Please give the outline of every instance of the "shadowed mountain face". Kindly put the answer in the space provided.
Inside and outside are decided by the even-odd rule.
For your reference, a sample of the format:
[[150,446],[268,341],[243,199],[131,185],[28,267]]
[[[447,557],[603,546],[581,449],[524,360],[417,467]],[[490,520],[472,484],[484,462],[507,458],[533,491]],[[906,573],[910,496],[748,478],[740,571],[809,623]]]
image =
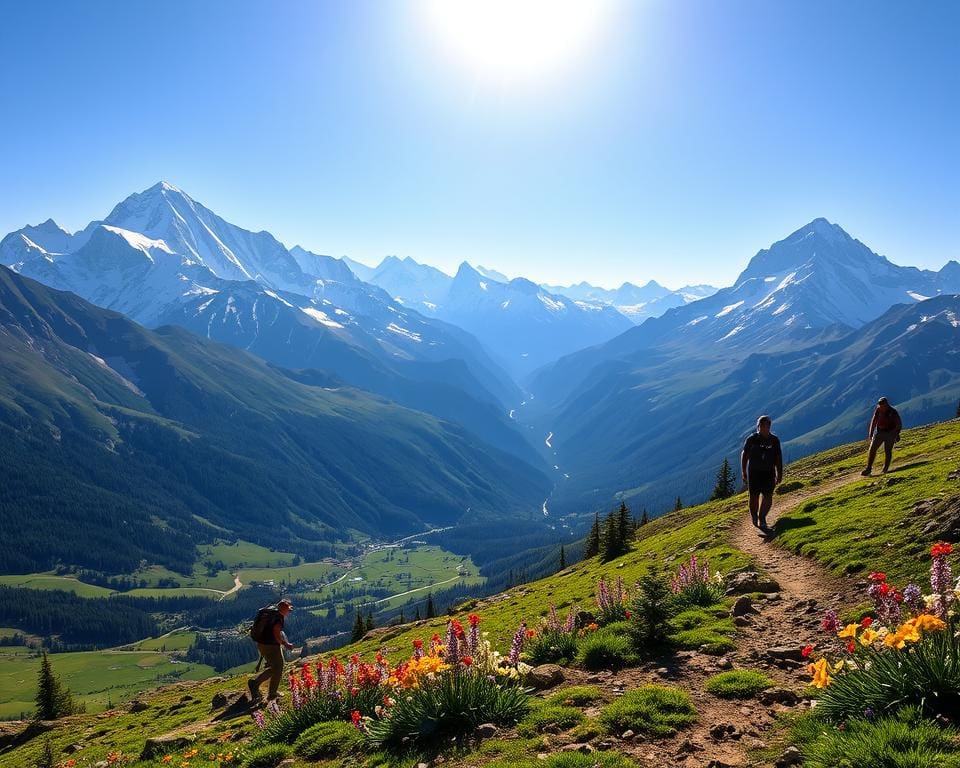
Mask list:
[[0,481],[5,490],[0,522],[5,533],[0,552],[0,568],[4,573],[43,570],[61,561],[115,573],[133,570],[142,558],[184,571],[192,563],[195,543],[227,534],[273,546],[297,546],[305,551],[352,528],[382,536],[458,522],[470,508],[469,521],[511,516],[531,518],[548,490],[547,478],[532,467],[484,443],[460,427],[396,405],[316,373],[288,373],[243,352],[168,326],[152,332],[119,315],[0,268]]
[[886,393],[912,424],[951,416],[960,397],[960,332],[955,323],[960,285],[953,262],[937,273],[894,265],[825,220],[819,219],[756,255],[732,287],[642,324],[606,344],[571,355],[540,371],[531,385],[544,429],[553,430],[557,462],[570,477],[556,490],[552,506],[557,511],[611,506],[618,491],[661,512],[679,494],[700,498],[709,493],[715,471],[725,456],[736,464],[742,442],[760,413],[769,413],[792,458],[828,444],[865,435],[872,402]]
[[412,407],[465,425],[485,439],[527,461],[540,461],[506,413],[521,397],[516,386],[469,333],[404,307],[382,290],[361,281],[341,261],[296,247],[288,250],[268,232],[253,233],[229,223],[169,184],[160,183],[123,201],[104,219],[71,236],[50,221],[12,233],[0,241],[0,263],[53,287],[71,291],[104,308],[114,309],[151,328],[174,322],[200,335],[250,350],[272,362],[292,367],[326,369],[345,381]]

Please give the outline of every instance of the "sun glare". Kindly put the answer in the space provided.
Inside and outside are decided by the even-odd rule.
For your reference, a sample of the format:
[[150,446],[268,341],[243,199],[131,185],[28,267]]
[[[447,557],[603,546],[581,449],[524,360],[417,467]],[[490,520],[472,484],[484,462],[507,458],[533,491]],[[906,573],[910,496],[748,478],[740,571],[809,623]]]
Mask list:
[[427,23],[452,58],[459,59],[479,76],[500,81],[516,81],[538,78],[561,69],[583,55],[598,38],[605,21],[609,20],[612,0],[423,0]]

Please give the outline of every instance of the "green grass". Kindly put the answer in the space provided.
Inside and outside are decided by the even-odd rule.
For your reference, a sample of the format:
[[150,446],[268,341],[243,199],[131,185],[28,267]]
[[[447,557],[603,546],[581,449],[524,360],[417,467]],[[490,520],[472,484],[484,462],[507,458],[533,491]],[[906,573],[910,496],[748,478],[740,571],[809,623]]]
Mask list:
[[825,481],[842,474],[854,475],[854,481],[821,497],[812,499],[778,520],[775,528],[777,544],[818,560],[836,574],[866,573],[872,570],[884,570],[894,582],[926,584],[929,570],[929,548],[937,540],[935,535],[922,533],[931,518],[911,512],[918,501],[957,493],[957,484],[946,477],[960,465],[960,422],[951,421],[924,428],[905,431],[894,453],[894,460],[889,475],[861,478],[855,475],[865,464],[865,449],[857,450],[857,445],[845,446],[807,458],[790,466],[790,475],[799,479]]
[[732,670],[717,674],[706,681],[704,687],[706,691],[721,698],[734,699],[752,698],[762,691],[773,686],[776,682],[763,673],[751,670]]
[[531,737],[541,733],[552,727],[564,732],[584,721],[584,716],[580,709],[570,706],[547,703],[542,703],[532,708],[518,725],[517,730],[521,736]]
[[0,576],[0,586],[6,586],[26,588],[40,590],[58,590],[71,592],[81,597],[105,597],[116,593],[111,589],[84,583],[75,578],[60,576],[48,573],[38,573],[35,574]]
[[175,632],[156,638],[151,638],[142,640],[127,647],[131,650],[154,651],[185,651],[189,649],[197,639],[197,632],[187,631],[175,631]]
[[[54,670],[73,693],[78,701],[84,703],[90,712],[97,712],[132,698],[144,690],[179,680],[201,680],[214,674],[211,667],[189,663],[176,663],[164,654],[153,652],[125,652],[94,651],[86,652],[55,654],[50,656]],[[19,651],[0,655],[3,661],[0,667],[0,718],[17,718],[22,714],[32,712],[40,661],[38,656],[24,649],[3,649]]]
[[600,714],[598,720],[610,733],[619,734],[629,729],[648,736],[659,738],[670,736],[680,729],[697,721],[696,712],[686,692],[676,688],[652,685],[647,685],[627,692],[620,698],[603,709]]
[[550,704],[556,705],[577,706],[587,706],[601,700],[603,696],[602,692],[599,687],[591,685],[585,685],[581,686],[572,686],[560,689],[551,694],[546,700]]
[[960,735],[955,728],[939,726],[922,718],[916,710],[906,708],[895,717],[879,718],[872,721],[851,719],[842,730],[825,723],[812,713],[797,718],[791,726],[790,739],[803,752],[805,768],[926,768],[960,768]]
[[737,646],[731,638],[735,633],[735,627],[729,615],[729,609],[723,608],[692,608],[685,610],[670,620],[671,633],[669,637],[672,643],[681,649],[692,650],[703,649],[704,652],[717,655],[731,651]]
[[198,558],[203,562],[222,562],[228,570],[241,566],[248,567],[285,567],[291,565],[295,557],[295,553],[275,551],[250,542],[238,541],[231,543],[222,542],[198,547]]

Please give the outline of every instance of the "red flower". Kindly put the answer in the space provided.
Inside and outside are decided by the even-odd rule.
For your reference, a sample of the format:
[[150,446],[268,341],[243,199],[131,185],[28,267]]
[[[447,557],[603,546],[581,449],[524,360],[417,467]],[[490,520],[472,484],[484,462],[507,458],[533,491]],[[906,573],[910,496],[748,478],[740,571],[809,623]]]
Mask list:
[[480,622],[480,617],[476,614],[470,614],[468,617],[468,621],[471,626],[477,626]]
[[532,629],[528,629],[526,633],[527,638],[532,638],[536,637],[536,630]]
[[625,612],[625,617],[627,620],[631,619],[632,614],[631,611],[627,610]]
[[934,545],[931,550],[931,556],[934,558],[945,556],[952,554],[953,550],[952,544],[943,542],[941,542]]
[[890,586],[886,582],[879,584],[878,590],[881,596],[885,596],[889,594],[891,590]]
[[413,647],[418,650],[422,649],[423,645],[423,640],[421,639],[417,639],[413,640]]
[[868,577],[869,580],[877,582],[882,582],[886,580],[886,574],[882,572],[872,572]]
[[808,658],[812,652],[814,648],[813,644],[808,644],[802,649],[801,654],[803,658]]
[[872,626],[873,621],[873,617],[867,616],[862,619],[861,624],[864,628]]
[[852,640],[847,643],[846,648],[850,653],[854,653],[855,649],[855,644]]
[[473,661],[472,657],[468,655],[464,655],[466,656],[461,657],[460,661],[464,666],[468,667],[472,665]]
[[351,721],[355,727],[359,727],[361,719],[361,713],[357,710],[353,710],[351,713]]
[[462,626],[459,622],[455,620],[451,620],[450,624],[453,631],[458,638],[462,638],[464,635],[464,631]]

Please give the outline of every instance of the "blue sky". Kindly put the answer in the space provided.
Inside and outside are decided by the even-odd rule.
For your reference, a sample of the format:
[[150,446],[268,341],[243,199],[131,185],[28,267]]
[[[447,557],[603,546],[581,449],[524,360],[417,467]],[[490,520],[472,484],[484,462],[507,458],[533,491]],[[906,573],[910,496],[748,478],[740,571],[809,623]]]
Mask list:
[[588,46],[540,78],[491,78],[466,63],[428,22],[421,2],[194,2],[0,0],[0,234],[51,217],[72,231],[105,214],[121,199],[164,178],[241,227],[270,230],[287,244],[374,263],[387,254],[407,255],[450,271],[463,259],[541,281],[611,284],[655,278],[673,287],[692,282],[730,283],[752,254],[818,216],[825,216],[897,263],[935,268],[960,255],[960,45],[960,3],[809,0],[656,0],[616,1]]

